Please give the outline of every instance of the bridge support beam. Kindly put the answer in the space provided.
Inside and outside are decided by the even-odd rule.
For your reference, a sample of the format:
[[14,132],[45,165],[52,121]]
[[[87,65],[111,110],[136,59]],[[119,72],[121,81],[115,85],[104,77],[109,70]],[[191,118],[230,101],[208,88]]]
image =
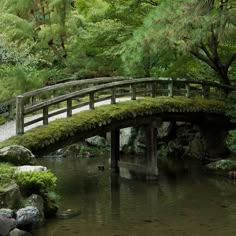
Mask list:
[[157,157],[157,129],[155,123],[152,123],[147,126],[146,127],[146,161],[147,159],[146,168],[147,172],[146,173],[146,179],[149,180],[156,180],[158,176]]
[[120,130],[118,129],[116,129],[111,131],[111,150],[110,154],[111,158],[111,171],[114,173],[119,173],[119,167],[118,163],[119,159],[119,154],[120,138]]

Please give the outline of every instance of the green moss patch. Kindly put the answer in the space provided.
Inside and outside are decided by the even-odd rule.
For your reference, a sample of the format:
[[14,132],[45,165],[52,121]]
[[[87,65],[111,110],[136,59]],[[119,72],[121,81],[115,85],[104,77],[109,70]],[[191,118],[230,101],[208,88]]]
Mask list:
[[25,147],[36,153],[42,149],[51,145],[52,145],[58,141],[67,139],[67,138],[95,129],[102,125],[128,119],[132,119],[135,117],[140,117],[148,115],[169,112],[191,112],[220,113],[224,113],[225,107],[224,103],[220,101],[197,98],[191,99],[183,97],[176,97],[172,98],[168,97],[159,97],[155,98],[145,98],[134,101],[129,101],[117,103],[117,104],[101,106],[93,110],[89,110],[83,111],[69,118],[59,119],[50,123],[46,126],[41,126],[33,129],[20,136],[15,136],[0,143],[0,148],[6,146],[17,144]]
[[0,117],[0,125],[2,125],[6,123],[7,121],[7,119],[5,117],[1,116]]
[[9,186],[14,183],[13,176],[15,169],[14,167],[9,164],[6,163],[2,164],[0,162],[0,191],[1,193],[4,189],[5,188]]

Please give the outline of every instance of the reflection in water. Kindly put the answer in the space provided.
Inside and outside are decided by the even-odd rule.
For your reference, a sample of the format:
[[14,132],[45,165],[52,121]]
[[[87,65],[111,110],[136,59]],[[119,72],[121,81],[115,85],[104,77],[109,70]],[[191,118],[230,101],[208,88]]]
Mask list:
[[[154,235],[169,236],[189,235],[194,236],[230,236],[236,235],[236,230],[235,226],[236,218],[236,192],[235,183],[226,179],[220,179],[199,175],[201,174],[191,173],[174,178],[168,178],[162,175],[157,183],[149,183],[122,179],[110,174],[108,166],[107,159],[103,158],[91,159],[81,159],[44,159],[40,162],[52,169],[58,177],[58,191],[63,198],[60,205],[64,208],[80,209],[81,215],[70,219],[62,220],[52,220],[43,228],[38,230],[34,235],[41,236],[70,236],[74,235],[91,236],[141,236],[145,235],[150,236]],[[97,165],[105,165],[105,172],[98,171]]]

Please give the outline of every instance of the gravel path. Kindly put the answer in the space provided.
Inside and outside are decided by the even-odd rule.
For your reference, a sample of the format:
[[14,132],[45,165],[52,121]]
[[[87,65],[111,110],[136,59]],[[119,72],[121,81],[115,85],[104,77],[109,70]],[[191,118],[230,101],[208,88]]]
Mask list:
[[[13,121],[10,121],[1,126],[0,127],[0,141],[2,141],[7,139],[13,136],[15,136],[16,132],[16,124],[15,120],[11,120]],[[49,121],[52,121],[61,118],[66,118],[66,113],[65,113],[49,118]],[[88,110],[89,108],[89,106],[86,106],[73,110],[73,114],[79,113],[81,111]],[[25,128],[25,131],[29,130],[35,127],[42,125],[42,121],[34,124]],[[31,117],[27,117],[26,116],[25,121],[29,121],[37,118],[42,116],[42,114],[38,114]],[[100,106],[103,105],[110,104],[110,100],[106,100],[106,101],[98,102],[94,105],[96,106]],[[115,101],[120,102],[130,100],[130,98],[120,98]]]

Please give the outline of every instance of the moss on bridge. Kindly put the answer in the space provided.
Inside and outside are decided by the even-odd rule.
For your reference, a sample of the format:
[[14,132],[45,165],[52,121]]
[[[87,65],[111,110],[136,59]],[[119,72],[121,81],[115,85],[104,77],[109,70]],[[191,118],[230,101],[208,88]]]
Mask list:
[[109,123],[127,119],[131,119],[135,117],[140,117],[154,114],[170,112],[200,112],[218,114],[224,113],[225,107],[224,102],[216,100],[210,100],[199,98],[194,98],[176,97],[172,98],[168,97],[157,97],[155,98],[145,98],[134,101],[128,101],[110,105],[105,105],[98,107],[94,110],[89,110],[83,111],[68,118],[59,119],[50,123],[46,126],[41,126],[28,131],[23,136],[14,136],[0,143],[0,148],[6,146],[14,144],[22,145],[36,153],[40,150],[53,144],[60,140],[64,140],[75,135],[79,135],[80,133],[92,130]]

